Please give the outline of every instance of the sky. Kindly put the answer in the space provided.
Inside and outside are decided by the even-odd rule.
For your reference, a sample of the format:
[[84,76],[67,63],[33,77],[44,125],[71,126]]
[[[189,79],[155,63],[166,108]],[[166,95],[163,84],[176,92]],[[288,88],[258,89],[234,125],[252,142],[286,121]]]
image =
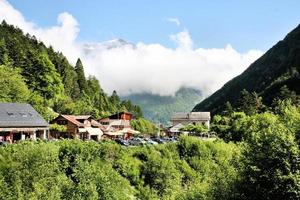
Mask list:
[[[115,89],[121,94],[148,92],[161,95],[172,95],[181,87],[191,87],[201,90],[205,96],[208,96],[229,80],[239,74],[284,36],[300,23],[300,14],[297,10],[300,6],[300,1],[294,0],[281,1],[273,0],[258,1],[218,0],[205,1],[197,0],[171,0],[158,1],[150,0],[112,0],[108,1],[91,0],[87,1],[79,0],[0,0],[0,20],[5,20],[36,36],[48,45],[52,45],[56,50],[61,51],[67,56],[71,63],[75,64],[77,57],[81,58],[88,75],[93,75],[97,77],[105,91],[110,92]],[[107,48],[107,41],[120,38],[132,44],[120,46],[116,48]],[[87,53],[87,43],[90,47]]]

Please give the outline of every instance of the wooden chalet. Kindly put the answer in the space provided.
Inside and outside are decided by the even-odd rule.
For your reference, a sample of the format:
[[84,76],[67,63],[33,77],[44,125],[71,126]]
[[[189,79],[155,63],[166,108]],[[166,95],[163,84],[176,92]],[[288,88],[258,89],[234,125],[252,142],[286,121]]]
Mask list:
[[24,103],[0,103],[0,141],[5,141],[11,143],[26,139],[35,140],[38,138],[42,139],[46,139],[49,128],[49,124],[41,116],[31,105]]
[[130,123],[133,118],[133,114],[128,112],[120,112],[109,116],[98,120],[98,121],[104,128],[104,134],[109,138],[124,137],[122,138],[127,139],[131,137],[135,134],[138,134],[139,132],[135,130],[133,130]]
[[67,131],[62,131],[52,130],[51,129],[49,138],[59,139],[62,138],[71,138],[75,139],[76,138],[84,140],[100,140],[103,134],[102,130],[103,126],[95,120],[92,119],[90,115],[82,115],[78,116],[74,115],[59,115],[58,117],[51,121],[51,124],[56,124],[65,126],[66,130]]
[[125,128],[131,128],[130,122],[133,118],[133,114],[132,114],[128,112],[121,112],[112,115],[105,118],[99,119],[98,122],[106,128],[108,127],[112,127],[119,130]]

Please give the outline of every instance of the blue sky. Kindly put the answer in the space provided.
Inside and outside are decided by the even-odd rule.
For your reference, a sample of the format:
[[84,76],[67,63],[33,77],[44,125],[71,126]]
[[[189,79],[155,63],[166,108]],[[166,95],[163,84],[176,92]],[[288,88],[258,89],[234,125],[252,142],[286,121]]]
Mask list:
[[[213,0],[209,1],[191,0],[184,1],[180,0],[164,0],[160,1],[148,0],[108,0],[104,1],[96,0],[25,0],[9,0],[8,2],[16,9],[20,11],[26,19],[35,23],[42,27],[53,26],[56,22],[57,14],[64,12],[70,13],[78,22],[80,26],[80,33],[77,40],[82,41],[102,41],[114,38],[121,38],[134,43],[141,41],[145,43],[158,43],[168,47],[174,48],[174,44],[169,39],[169,35],[176,33],[183,29],[188,29],[195,47],[208,48],[222,48],[229,43],[239,52],[245,52],[251,49],[257,49],[265,51],[286,35],[290,31],[298,25],[300,21],[300,14],[299,10],[300,4],[300,0],[289,0],[285,1],[273,0],[253,0],[249,1],[231,0]],[[171,23],[166,20],[171,17],[178,18],[182,24],[178,27],[175,23]]]
[[[182,86],[200,90],[204,96],[208,96],[221,87],[228,81],[238,75],[299,24],[300,20],[300,1],[292,0],[288,1],[266,0],[261,1],[213,0],[208,1],[192,0],[174,0],[170,1],[164,0],[121,0],[117,1],[85,0],[0,0],[0,19],[19,27],[26,33],[34,35],[48,46],[52,45],[55,50],[63,53],[68,59],[70,63],[74,65],[77,59],[81,58],[87,76],[92,75],[97,77],[105,91],[109,93],[116,89],[120,95],[145,92],[162,95],[174,95]],[[134,44],[132,45],[119,45],[118,41],[107,41],[116,38],[121,38]]]

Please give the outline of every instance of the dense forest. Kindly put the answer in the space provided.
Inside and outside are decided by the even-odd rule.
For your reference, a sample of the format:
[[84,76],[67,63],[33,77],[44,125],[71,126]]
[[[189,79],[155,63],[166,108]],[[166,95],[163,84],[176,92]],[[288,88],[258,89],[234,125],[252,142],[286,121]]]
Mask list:
[[217,131],[220,138],[214,141],[202,140],[197,137],[187,136],[181,136],[178,142],[151,146],[124,147],[111,141],[98,143],[93,141],[63,140],[56,142],[49,142],[39,141],[35,142],[25,141],[18,144],[0,147],[0,199],[98,199],[115,200],[130,199],[153,200],[157,199],[196,200],[202,199],[213,200],[233,200],[277,200],[288,199],[293,200],[300,199],[300,107],[292,104],[290,100],[282,100],[274,112],[269,111],[248,115],[243,112],[237,112],[233,111],[223,116],[215,116],[212,125],[212,130]]
[[174,112],[189,112],[194,107],[196,103],[200,101],[202,97],[200,91],[190,88],[180,88],[175,94],[174,96],[165,96],[155,95],[150,93],[132,94],[120,98],[125,99],[129,99],[133,103],[141,107],[143,111],[143,113],[146,118],[156,122],[159,122],[165,125],[169,125],[171,117]]
[[59,113],[67,114],[92,115],[95,119],[120,111],[127,111],[131,112],[138,118],[143,116],[142,109],[138,106],[134,105],[128,100],[121,101],[115,90],[109,97],[102,89],[98,80],[93,76],[86,77],[83,64],[79,58],[73,67],[61,52],[55,52],[51,46],[47,47],[33,36],[26,34],[25,36],[21,29],[8,24],[4,20],[0,26],[0,102],[27,102],[33,105],[36,110],[48,121]]
[[200,103],[194,107],[194,111],[210,111],[215,114],[223,111],[228,101],[233,107],[237,107],[238,100],[244,89],[250,92],[250,93],[255,92],[264,99],[264,103],[269,106],[271,106],[273,102],[280,94],[282,90],[289,90],[290,93],[295,93],[296,95],[300,95],[300,51],[300,24],[286,36],[283,40],[279,42],[269,50],[260,58],[251,65],[240,75],[225,84],[222,88]]

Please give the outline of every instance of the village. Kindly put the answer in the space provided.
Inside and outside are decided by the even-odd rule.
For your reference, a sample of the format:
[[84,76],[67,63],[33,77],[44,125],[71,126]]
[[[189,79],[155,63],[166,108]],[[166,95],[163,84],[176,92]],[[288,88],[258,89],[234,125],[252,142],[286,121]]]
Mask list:
[[[104,118],[94,119],[89,115],[68,115],[60,114],[54,119],[48,122],[29,104],[23,103],[0,103],[0,144],[10,144],[25,140],[30,140],[34,141],[39,140],[56,141],[60,139],[79,139],[85,141],[92,140],[96,141],[109,140],[113,140],[120,144],[127,146],[132,145],[154,144],[170,142],[175,142],[180,134],[193,134],[183,130],[184,127],[190,124],[200,124],[209,128],[210,122],[210,112],[174,113],[171,118],[172,126],[168,127],[159,126],[157,135],[150,135],[147,133],[142,133],[132,128],[131,122],[135,117],[132,113],[126,112],[119,112]],[[203,137],[209,138],[214,136],[204,134]]]

